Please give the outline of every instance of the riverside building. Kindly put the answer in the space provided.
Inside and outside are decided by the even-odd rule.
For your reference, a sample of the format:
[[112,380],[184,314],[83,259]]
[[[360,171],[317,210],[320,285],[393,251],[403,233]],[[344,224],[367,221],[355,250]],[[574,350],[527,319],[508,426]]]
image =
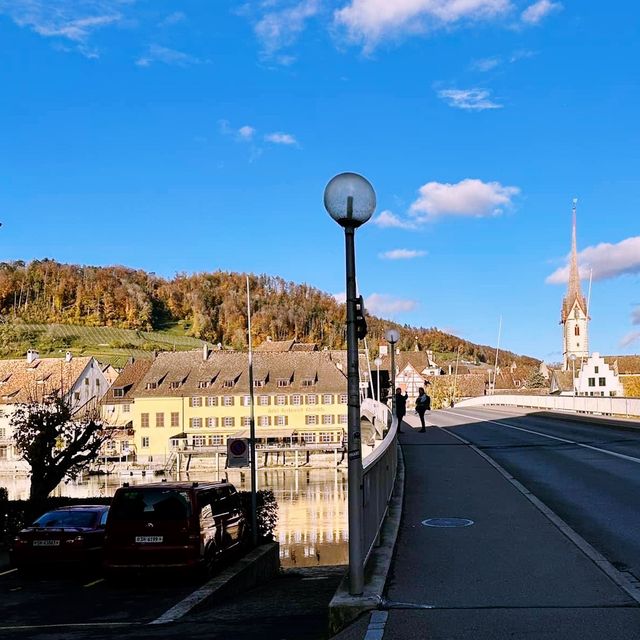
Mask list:
[[[249,437],[250,399],[248,380],[248,358],[246,353],[210,350],[205,346],[202,351],[159,353],[131,390],[121,392],[130,400],[128,407],[131,420],[127,422],[132,433],[137,463],[166,463],[176,451],[192,451],[200,449],[226,447],[227,438]],[[313,350],[267,351],[257,349],[253,356],[253,381],[256,439],[258,444],[295,442],[299,444],[341,446],[344,441],[347,427],[347,406],[346,377],[330,352]],[[111,393],[104,409],[106,417],[111,412],[122,422],[124,409],[111,404]],[[113,384],[113,394],[119,393],[120,380]]]

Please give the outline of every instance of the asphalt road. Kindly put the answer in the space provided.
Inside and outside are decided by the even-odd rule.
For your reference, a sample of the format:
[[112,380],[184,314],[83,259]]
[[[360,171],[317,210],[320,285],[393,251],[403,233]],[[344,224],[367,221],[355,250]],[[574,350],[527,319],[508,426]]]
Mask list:
[[432,414],[430,422],[449,429],[474,444],[506,469],[591,544],[618,569],[640,580],[640,510],[637,505],[640,492],[640,430],[607,427],[597,424],[549,418],[534,414],[471,408],[460,408]]

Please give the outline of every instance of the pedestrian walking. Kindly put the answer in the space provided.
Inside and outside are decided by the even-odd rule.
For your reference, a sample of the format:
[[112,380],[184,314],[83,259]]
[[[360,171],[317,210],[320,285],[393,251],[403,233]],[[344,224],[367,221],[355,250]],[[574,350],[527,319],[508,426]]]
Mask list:
[[421,423],[421,427],[420,432],[426,432],[425,415],[426,411],[430,410],[430,405],[431,403],[430,398],[425,392],[424,388],[420,388],[418,396],[416,400],[416,411],[420,418]]
[[402,394],[402,390],[399,386],[395,391],[395,399],[396,413],[398,429],[397,429],[399,433],[402,433],[402,422],[403,418],[406,413],[406,404],[408,397],[408,393]]

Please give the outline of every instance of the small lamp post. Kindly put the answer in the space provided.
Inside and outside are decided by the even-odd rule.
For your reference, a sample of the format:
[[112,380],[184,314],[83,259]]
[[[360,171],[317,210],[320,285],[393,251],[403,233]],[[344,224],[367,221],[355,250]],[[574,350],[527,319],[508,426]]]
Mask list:
[[575,378],[575,366],[576,356],[573,352],[569,357],[570,360],[572,364],[572,377],[573,395],[575,396],[577,391],[576,387]]
[[380,375],[379,368],[382,363],[382,359],[380,357],[376,357],[374,360],[374,364],[376,365],[377,381],[377,401],[381,403],[380,388]]
[[358,337],[364,337],[362,332],[363,318],[362,300],[357,298],[355,259],[355,229],[370,220],[376,205],[376,197],[373,187],[365,178],[357,174],[348,172],[337,175],[330,180],[324,191],[324,206],[332,218],[343,228],[345,233],[346,281],[348,400],[348,517],[349,539],[349,590],[352,595],[361,595],[364,588],[363,515],[362,508],[363,477],[361,446],[359,380]]
[[391,389],[392,397],[392,414],[396,416],[396,406],[395,393],[396,389],[395,352],[395,344],[399,341],[400,335],[398,330],[392,328],[387,330],[385,333],[385,339],[389,342],[391,349],[391,373],[392,391]]

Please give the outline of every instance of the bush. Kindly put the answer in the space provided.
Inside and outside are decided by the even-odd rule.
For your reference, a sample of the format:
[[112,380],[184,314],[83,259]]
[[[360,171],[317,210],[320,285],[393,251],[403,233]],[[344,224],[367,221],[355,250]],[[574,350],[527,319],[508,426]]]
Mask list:
[[[278,520],[278,504],[272,491],[268,490],[259,490],[256,495],[257,501],[257,518],[258,542],[272,542],[275,538],[274,533]],[[251,520],[250,516],[251,510],[251,491],[243,491],[239,493],[247,519],[250,525]]]

